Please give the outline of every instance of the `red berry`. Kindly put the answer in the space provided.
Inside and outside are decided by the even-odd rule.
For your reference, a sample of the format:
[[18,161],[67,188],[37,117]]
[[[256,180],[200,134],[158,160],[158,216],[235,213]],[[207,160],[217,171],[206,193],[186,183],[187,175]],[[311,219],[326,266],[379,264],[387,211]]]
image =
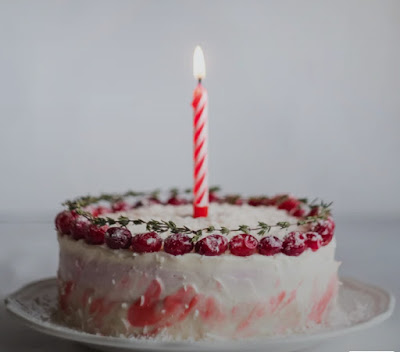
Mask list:
[[290,214],[296,217],[303,217],[305,214],[305,210],[303,208],[299,207],[297,207],[297,208],[290,212]]
[[105,234],[105,242],[109,248],[114,249],[126,249],[130,247],[131,243],[132,236],[130,231],[126,228],[120,227],[110,227],[112,228],[108,228]]
[[62,234],[67,235],[71,234],[71,232],[73,225],[75,219],[77,215],[76,213],[68,211],[63,211],[56,216],[55,221],[55,225],[58,232]]
[[95,225],[91,225],[88,231],[85,236],[85,242],[89,244],[95,244],[93,245],[100,244],[104,244],[105,234],[109,226],[105,225],[100,227]]
[[162,240],[161,238],[157,233],[153,232],[149,232],[147,233],[139,234],[135,235],[132,239],[131,247],[134,252],[143,253],[158,252],[161,248],[162,244]]
[[305,242],[307,237],[303,234],[299,232],[290,232],[285,239],[283,243],[282,253],[283,251],[283,253],[289,256],[297,256],[304,252],[305,251],[307,247]]
[[280,194],[268,199],[268,204],[266,205],[275,206],[281,203],[288,198],[288,195],[284,194]]
[[149,205],[157,204],[161,204],[161,202],[158,198],[154,197],[150,197],[149,199],[148,197],[148,201]]
[[230,240],[229,245],[230,250],[233,255],[240,256],[248,256],[253,254],[256,252],[258,243],[257,239],[253,236],[248,234],[240,234],[235,236]]
[[223,253],[227,250],[228,246],[228,241],[226,237],[216,234],[210,235],[198,241],[195,246],[195,251],[199,254],[207,256],[215,256],[219,255]]
[[258,247],[259,253],[263,255],[270,256],[281,252],[282,248],[282,241],[278,238],[275,236],[267,236],[263,238],[259,241]]
[[220,202],[220,197],[218,197],[218,195],[214,192],[210,192],[209,195],[209,202]]
[[324,246],[330,243],[332,239],[334,234],[335,224],[332,218],[328,218],[328,219],[320,221],[314,226],[313,227],[312,231],[316,232],[321,235],[322,239],[322,245]]
[[252,206],[266,206],[270,205],[269,203],[269,199],[266,197],[253,197],[248,200],[248,204]]
[[306,234],[306,243],[307,247],[314,251],[318,250],[322,245],[323,240],[322,237],[322,236],[315,232],[309,232],[307,233]]
[[113,204],[112,205],[112,211],[115,212],[119,212],[126,211],[132,208],[131,207],[128,203],[127,203],[123,201],[120,201]]
[[173,234],[167,237],[164,242],[164,248],[165,252],[166,252],[173,255],[180,255],[191,252],[194,246],[192,242],[190,237],[186,234],[182,234],[178,233],[177,234]]
[[285,210],[289,212],[298,208],[300,204],[300,203],[297,199],[293,198],[288,198],[278,205],[278,209],[280,209]]
[[176,197],[172,197],[168,199],[167,204],[176,206],[181,205],[187,204],[189,202],[185,199],[184,199]]
[[319,208],[318,206],[314,206],[313,208],[312,206],[308,214],[306,215],[309,217],[314,216],[318,216],[319,212]]
[[97,217],[104,214],[112,212],[110,211],[112,210],[108,208],[103,206],[98,206],[92,210],[92,215],[95,217]]
[[75,220],[72,227],[71,232],[72,237],[76,240],[77,240],[81,239],[85,237],[88,231],[91,224],[90,224],[89,220],[82,216],[78,216]]
[[224,198],[224,202],[229,204],[236,205],[242,205],[243,203],[243,199],[238,195],[228,195]]

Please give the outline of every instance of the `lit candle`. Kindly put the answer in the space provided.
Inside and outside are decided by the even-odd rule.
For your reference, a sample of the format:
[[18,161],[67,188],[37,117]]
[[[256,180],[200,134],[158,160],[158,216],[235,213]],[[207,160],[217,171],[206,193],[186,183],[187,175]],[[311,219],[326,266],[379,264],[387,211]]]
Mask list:
[[192,104],[194,111],[194,185],[193,192],[194,196],[193,207],[193,217],[207,217],[208,213],[209,196],[208,185],[208,156],[207,150],[208,128],[208,97],[207,92],[201,83],[205,76],[205,65],[204,56],[201,48],[198,45],[195,49],[193,59],[193,72],[194,76],[198,81],[198,85],[194,91]]

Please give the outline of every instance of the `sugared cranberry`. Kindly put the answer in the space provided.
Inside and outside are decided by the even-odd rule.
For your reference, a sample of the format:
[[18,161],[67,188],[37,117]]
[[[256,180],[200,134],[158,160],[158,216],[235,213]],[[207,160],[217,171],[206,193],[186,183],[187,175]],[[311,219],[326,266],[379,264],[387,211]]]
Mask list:
[[314,251],[318,250],[322,245],[323,240],[322,237],[322,236],[315,232],[309,232],[307,233],[306,234],[306,243],[307,247]]
[[189,202],[186,199],[180,198],[173,196],[168,199],[167,204],[176,206],[181,205],[187,204]]
[[284,194],[279,194],[273,197],[268,199],[268,205],[273,206],[279,205],[281,203],[289,197],[288,195]]
[[89,220],[82,216],[78,216],[73,223],[72,229],[71,230],[71,234],[74,239],[77,240],[84,238],[89,230],[90,224]]
[[248,200],[248,204],[252,206],[262,206],[262,205],[266,206],[270,205],[269,203],[269,199],[266,197],[253,197]]
[[290,197],[288,198],[278,205],[278,209],[285,210],[288,212],[293,211],[299,207],[300,203],[297,199]]
[[227,238],[221,235],[215,234],[214,235],[210,235],[198,241],[195,246],[195,251],[199,254],[207,256],[215,256],[219,255],[223,253],[227,250],[228,246],[228,242]]
[[149,232],[147,233],[139,234],[135,235],[132,239],[131,247],[134,252],[143,253],[157,252],[161,249],[162,243],[162,241],[160,237],[157,233],[153,232]]
[[107,225],[101,226],[91,225],[85,236],[85,242],[89,244],[95,244],[93,245],[99,244],[103,244],[105,239],[105,234],[108,228],[108,226]]
[[318,206],[314,206],[313,208],[312,206],[308,214],[307,213],[307,217],[318,216],[319,212],[319,208]]
[[283,243],[282,252],[287,255],[290,256],[297,256],[304,252],[307,247],[305,241],[306,243],[306,236],[303,234],[299,232],[290,232],[285,239]]
[[191,252],[194,246],[192,242],[190,237],[186,234],[182,234],[178,233],[177,234],[173,234],[167,237],[164,242],[164,248],[165,252],[166,252],[173,255],[183,255],[183,254]]
[[234,205],[243,205],[243,199],[238,195],[226,195],[223,201],[226,203]]
[[220,202],[220,197],[215,193],[217,192],[210,192],[209,195],[209,202]]
[[148,200],[149,205],[157,204],[161,204],[161,201],[156,197],[149,197]]
[[282,241],[278,238],[275,236],[267,236],[263,238],[259,242],[258,246],[258,250],[260,254],[268,256],[272,256],[273,255],[281,252],[282,248]]
[[92,215],[95,217],[97,217],[104,214],[112,212],[110,211],[112,210],[104,206],[98,206],[92,210]]
[[258,243],[257,239],[253,236],[248,234],[240,234],[235,236],[230,240],[229,245],[230,250],[233,255],[240,256],[248,256],[253,254],[256,252]]
[[115,212],[120,212],[129,210],[131,207],[128,203],[123,201],[120,201],[113,204],[112,205],[112,211]]
[[298,207],[290,212],[290,214],[296,217],[303,217],[305,214],[305,210],[299,206],[300,207]]
[[71,234],[72,226],[73,228],[74,221],[77,216],[77,214],[73,212],[67,211],[63,211],[56,216],[55,221],[55,225],[58,232],[62,234],[67,235]]
[[126,228],[122,227],[110,227],[112,228],[108,228],[105,234],[105,242],[109,248],[114,249],[126,249],[130,247],[131,243],[132,236],[130,231]]
[[311,229],[321,235],[322,239],[322,245],[324,246],[330,243],[332,239],[334,234],[335,224],[332,218],[328,218],[328,219],[320,221]]

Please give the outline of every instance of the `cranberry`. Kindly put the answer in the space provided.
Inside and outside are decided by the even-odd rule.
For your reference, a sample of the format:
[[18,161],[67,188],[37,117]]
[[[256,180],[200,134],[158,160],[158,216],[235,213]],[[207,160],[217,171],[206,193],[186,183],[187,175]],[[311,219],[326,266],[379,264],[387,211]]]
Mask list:
[[173,196],[174,197],[169,198],[167,202],[167,204],[176,206],[181,205],[187,204],[189,202],[185,199],[184,199]]
[[95,217],[97,217],[104,214],[112,212],[110,211],[112,210],[104,206],[98,206],[92,210],[92,215]]
[[282,241],[278,238],[275,236],[267,236],[263,238],[259,241],[258,247],[259,253],[263,255],[270,256],[281,252],[282,248]]
[[195,251],[199,254],[207,256],[215,256],[219,255],[223,253],[227,250],[228,246],[228,241],[226,237],[218,234],[213,234],[215,235],[210,235],[198,241],[195,246]]
[[112,211],[115,212],[120,212],[129,210],[131,207],[128,203],[123,201],[120,201],[113,204],[112,205]]
[[72,237],[76,240],[78,240],[84,238],[88,231],[90,226],[90,223],[88,219],[83,216],[78,216],[75,220],[72,227],[71,232]]
[[309,232],[307,233],[306,234],[306,243],[307,247],[314,251],[318,250],[322,245],[323,240],[322,237],[322,236],[315,232]]
[[279,205],[281,203],[288,198],[288,195],[284,194],[280,194],[268,199],[268,205],[273,206]]
[[318,216],[319,212],[319,208],[318,206],[315,206],[311,207],[311,208],[308,214],[307,213],[307,217],[309,217]]
[[240,256],[248,256],[253,254],[256,252],[258,243],[257,239],[253,236],[248,234],[240,234],[235,236],[230,240],[229,245],[230,250],[233,255]]
[[289,256],[297,256],[304,252],[305,251],[307,247],[305,242],[307,237],[303,234],[299,232],[290,232],[285,239],[283,243],[282,253],[283,251],[283,253]]
[[312,231],[316,232],[321,235],[322,239],[322,245],[324,246],[330,243],[332,239],[334,234],[335,224],[332,218],[328,218],[327,220],[323,220],[318,222],[315,226],[314,225]]
[[285,210],[289,212],[293,210],[293,211],[299,207],[300,203],[297,199],[291,197],[289,198],[288,198],[278,205],[278,209],[280,209]]
[[109,248],[114,249],[126,249],[130,247],[131,243],[132,236],[130,231],[126,228],[122,227],[110,227],[112,228],[108,228],[105,234],[105,242]]
[[149,205],[157,204],[161,204],[161,201],[156,197],[149,197],[148,200]]
[[85,242],[89,244],[103,244],[105,239],[105,234],[109,226],[105,225],[100,227],[95,225],[91,225],[85,236]]
[[71,232],[75,218],[77,217],[77,214],[73,212],[67,211],[63,211],[56,216],[55,221],[55,226],[59,233],[67,235],[71,234]]
[[252,206],[262,206],[262,205],[266,206],[270,205],[270,200],[266,197],[253,197],[248,200],[248,204]]
[[165,252],[166,252],[173,255],[180,255],[191,252],[194,246],[192,242],[190,237],[186,234],[182,234],[178,233],[177,234],[173,234],[167,237],[164,242],[164,248]]
[[138,234],[133,237],[131,247],[134,252],[143,253],[157,252],[161,249],[162,243],[161,237],[158,234],[154,232],[147,232],[149,233]]
[[296,209],[290,212],[291,214],[292,215],[296,217],[303,217],[305,214],[305,210],[303,208],[299,207],[296,208]]
[[224,202],[225,202],[229,204],[236,205],[243,205],[243,199],[238,195],[227,195],[226,197],[225,195]]
[[217,192],[210,192],[209,195],[209,202],[220,202],[220,197],[215,193]]

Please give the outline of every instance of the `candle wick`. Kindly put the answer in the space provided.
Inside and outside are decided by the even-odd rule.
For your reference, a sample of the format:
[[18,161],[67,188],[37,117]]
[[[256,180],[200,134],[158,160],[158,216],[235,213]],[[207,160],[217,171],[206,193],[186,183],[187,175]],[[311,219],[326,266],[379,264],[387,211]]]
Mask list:
[[198,78],[198,83],[201,84],[202,80],[202,78]]

